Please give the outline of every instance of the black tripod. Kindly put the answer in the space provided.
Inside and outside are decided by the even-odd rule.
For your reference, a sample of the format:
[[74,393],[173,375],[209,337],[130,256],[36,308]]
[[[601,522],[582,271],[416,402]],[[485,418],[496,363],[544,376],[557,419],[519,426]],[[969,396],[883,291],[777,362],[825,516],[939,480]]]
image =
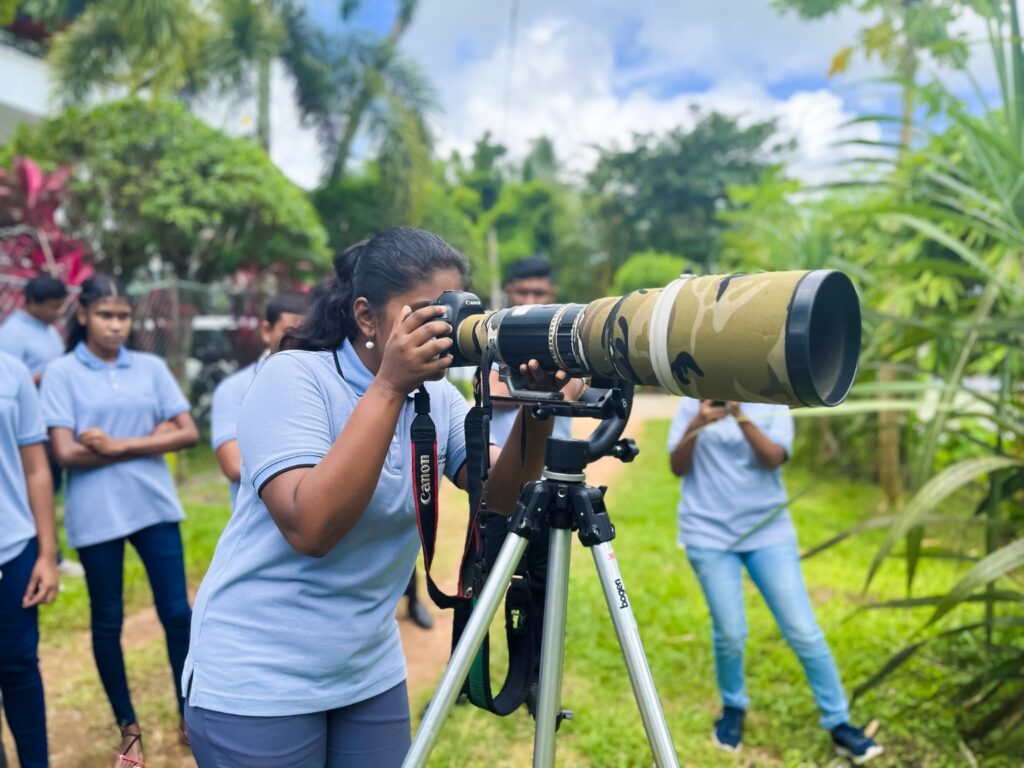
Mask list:
[[679,766],[675,751],[656,691],[611,541],[616,535],[604,503],[604,490],[586,484],[584,472],[588,462],[607,454],[629,462],[638,452],[632,440],[619,440],[628,417],[631,390],[624,399],[620,389],[596,391],[589,402],[538,406],[543,411],[576,415],[607,414],[589,441],[548,438],[542,479],[524,485],[509,524],[509,532],[426,712],[404,763],[404,768],[425,766],[439,735],[533,532],[546,520],[551,527],[533,763],[534,768],[552,768],[555,757],[555,732],[564,714],[560,704],[572,530],[576,530],[581,544],[590,548],[655,762],[659,768]]

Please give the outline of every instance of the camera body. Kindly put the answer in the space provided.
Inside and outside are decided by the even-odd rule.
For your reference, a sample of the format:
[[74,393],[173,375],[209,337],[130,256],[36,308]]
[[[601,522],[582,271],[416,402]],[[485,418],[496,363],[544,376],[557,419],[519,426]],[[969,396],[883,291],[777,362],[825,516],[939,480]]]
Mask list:
[[[485,313],[481,300],[475,294],[464,291],[445,291],[435,300],[434,305],[445,307],[445,314],[441,317],[450,324],[452,329],[451,337],[453,342],[450,352],[453,357],[453,366],[463,366],[476,365],[475,361],[465,356],[460,349],[457,337],[458,330],[464,321],[469,317]],[[483,350],[476,350],[478,354]]]

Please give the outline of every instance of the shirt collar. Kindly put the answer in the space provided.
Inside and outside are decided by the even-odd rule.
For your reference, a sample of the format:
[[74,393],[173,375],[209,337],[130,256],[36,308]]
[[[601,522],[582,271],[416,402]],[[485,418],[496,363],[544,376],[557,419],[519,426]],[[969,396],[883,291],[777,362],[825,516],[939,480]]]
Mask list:
[[[374,381],[374,375],[365,365],[359,357],[350,340],[346,339],[337,350],[338,359],[343,377],[352,388],[358,396],[362,396]],[[410,399],[414,397],[414,392],[410,392],[407,396]]]
[[[111,367],[112,364],[102,360],[91,352],[84,341],[77,344],[74,350],[74,354],[78,360],[89,368],[95,370],[100,370]],[[116,361],[113,363],[116,367],[125,368],[129,367],[131,363],[131,354],[123,345],[119,351]]]

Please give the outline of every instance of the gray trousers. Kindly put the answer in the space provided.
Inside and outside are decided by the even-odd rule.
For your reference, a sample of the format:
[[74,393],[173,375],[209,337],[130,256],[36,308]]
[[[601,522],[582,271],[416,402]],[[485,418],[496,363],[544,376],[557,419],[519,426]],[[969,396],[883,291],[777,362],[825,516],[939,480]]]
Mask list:
[[228,714],[185,705],[185,719],[192,750],[199,768],[399,768],[410,746],[410,718],[406,683],[404,682],[368,700],[334,710],[300,715],[275,717],[256,717]]

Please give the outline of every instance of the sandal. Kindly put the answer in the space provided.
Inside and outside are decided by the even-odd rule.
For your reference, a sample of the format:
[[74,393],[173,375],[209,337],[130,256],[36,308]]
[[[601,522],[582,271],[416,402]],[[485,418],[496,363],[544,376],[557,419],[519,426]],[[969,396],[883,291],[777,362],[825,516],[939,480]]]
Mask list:
[[[135,758],[128,756],[128,753],[137,743],[141,752],[142,745],[142,737],[141,730],[137,724],[134,723],[120,728],[122,743],[115,768],[125,768],[126,765],[130,768],[144,768],[144,760],[140,758]],[[136,730],[128,730],[134,727]]]

